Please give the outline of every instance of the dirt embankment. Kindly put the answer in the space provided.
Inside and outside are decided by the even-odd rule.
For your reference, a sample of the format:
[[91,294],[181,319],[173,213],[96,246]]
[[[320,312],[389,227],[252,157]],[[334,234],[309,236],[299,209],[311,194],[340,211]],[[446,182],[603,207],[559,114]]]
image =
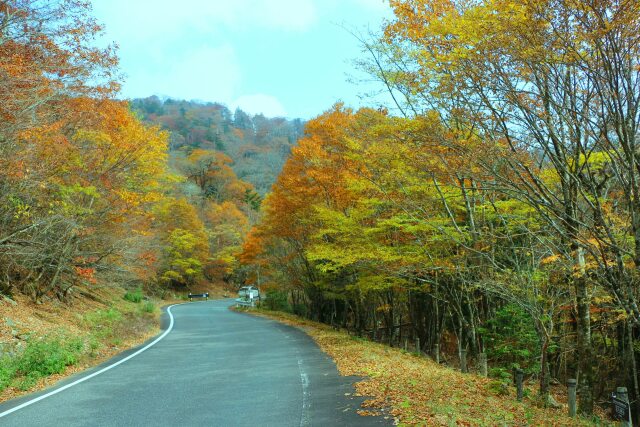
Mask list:
[[0,375],[0,402],[52,385],[62,378],[102,362],[122,351],[140,344],[158,333],[160,329],[160,306],[168,303],[140,295],[139,301],[131,301],[124,298],[127,291],[121,288],[106,287],[78,288],[66,303],[53,298],[38,305],[23,295],[17,295],[12,299],[0,296]]
[[[109,286],[76,287],[66,302],[55,299],[46,299],[41,303],[35,303],[26,296],[16,295],[11,299],[0,295],[0,402],[50,386],[65,377],[101,363],[121,352],[141,344],[160,332],[161,306],[187,301],[188,290],[169,292],[161,299],[147,296],[140,290],[130,290]],[[189,291],[196,293],[208,292],[210,300],[227,297],[234,292],[224,286],[210,283],[202,283]]]

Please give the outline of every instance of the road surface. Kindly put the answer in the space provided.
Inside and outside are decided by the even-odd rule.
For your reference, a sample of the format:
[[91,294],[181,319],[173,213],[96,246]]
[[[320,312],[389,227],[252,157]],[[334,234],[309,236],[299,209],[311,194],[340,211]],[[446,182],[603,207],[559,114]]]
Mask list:
[[45,391],[0,404],[0,426],[301,426],[366,426],[391,424],[382,418],[362,417],[355,413],[361,401],[351,397],[353,378],[340,377],[332,360],[303,332],[276,322],[228,310],[231,300],[198,302],[173,306],[170,310],[173,320],[166,328],[164,336],[154,344],[130,351],[96,368],[72,377]]

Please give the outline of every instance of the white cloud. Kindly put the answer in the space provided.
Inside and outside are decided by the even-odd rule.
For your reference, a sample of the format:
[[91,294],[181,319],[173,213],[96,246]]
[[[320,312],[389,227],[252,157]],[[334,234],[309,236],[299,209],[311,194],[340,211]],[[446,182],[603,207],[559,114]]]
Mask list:
[[259,114],[261,113],[268,117],[286,117],[287,114],[284,108],[276,97],[264,94],[252,94],[250,95],[245,95],[240,97],[233,102],[231,107],[234,109],[238,107],[244,111],[251,114]]
[[309,29],[317,20],[317,11],[313,0],[182,0],[178,3],[172,0],[93,0],[94,9],[100,20],[107,24],[108,37],[118,40],[137,41],[172,40],[179,34],[192,33],[209,34],[218,30],[223,26],[233,30],[243,30],[249,28],[260,28],[290,31],[303,31]]
[[143,69],[135,70],[126,81],[124,91],[127,97],[141,97],[153,94],[164,94],[178,98],[208,100],[229,100],[233,98],[241,79],[241,71],[233,48],[229,44],[216,47],[205,46],[187,51],[172,58],[169,66],[160,63],[155,66],[148,66]]
[[[251,13],[252,17],[257,22],[263,22],[272,27],[291,30],[302,31],[309,29],[315,23],[317,16],[316,8],[312,0],[255,0],[247,2],[253,4],[254,9]],[[243,3],[242,1],[237,3]]]
[[[234,47],[236,40],[244,36],[244,31],[259,32],[276,31],[299,32],[308,30],[316,23],[317,11],[313,0],[182,0],[177,3],[171,0],[93,0],[95,14],[99,21],[105,24],[106,32],[103,42],[117,41],[120,46],[121,65],[127,76],[123,89],[124,97],[140,97],[152,94],[166,94],[177,98],[211,100],[230,103],[242,92],[240,88],[241,72],[237,54],[244,54]],[[273,102],[269,103],[264,99],[254,98],[254,104],[268,107],[273,111],[283,112],[283,108],[278,109]]]
[[[379,21],[388,11],[387,0],[179,0],[89,0],[93,2],[96,19],[106,26],[106,37],[99,43],[115,41],[120,45],[121,68],[126,75],[122,95],[129,98],[162,94],[177,98],[222,102],[232,107],[239,106],[251,113],[263,113],[270,116],[288,115],[281,101],[285,103],[289,114],[298,115],[311,108],[326,108],[326,93],[333,93],[341,82],[328,76],[336,73],[322,72],[317,60],[325,55],[321,62],[332,71],[344,67],[344,52],[356,52],[346,40],[344,47],[337,43],[336,31],[344,31],[331,24],[338,23],[357,26]],[[301,71],[307,62],[316,64],[315,68]],[[310,87],[303,86],[306,79],[319,83]],[[329,50],[321,48],[331,42]],[[323,106],[309,107],[322,102]],[[301,89],[306,95],[300,98]]]

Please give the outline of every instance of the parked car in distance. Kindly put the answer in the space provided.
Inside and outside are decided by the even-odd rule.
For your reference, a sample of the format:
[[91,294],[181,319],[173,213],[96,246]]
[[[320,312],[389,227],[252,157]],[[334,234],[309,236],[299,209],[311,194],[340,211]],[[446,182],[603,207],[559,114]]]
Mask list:
[[239,289],[238,293],[238,297],[236,300],[237,305],[245,305],[254,306],[256,302],[260,301],[260,294],[258,288],[253,286],[244,286]]
[[253,286],[245,286],[240,288],[238,292],[238,296],[241,298],[254,299],[258,299],[260,298],[260,294],[258,288]]

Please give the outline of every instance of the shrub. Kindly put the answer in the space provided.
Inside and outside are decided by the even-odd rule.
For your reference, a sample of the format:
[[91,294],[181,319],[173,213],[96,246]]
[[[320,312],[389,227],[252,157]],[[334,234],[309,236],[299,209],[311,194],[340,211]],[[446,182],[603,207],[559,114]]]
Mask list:
[[142,312],[147,313],[151,313],[155,312],[156,308],[155,304],[150,301],[148,301],[143,304],[141,308]]
[[494,378],[496,378],[500,380],[508,382],[512,380],[512,374],[510,371],[503,367],[496,367],[498,368],[493,368],[489,369],[489,377]]
[[107,310],[98,310],[86,314],[84,318],[87,323],[90,327],[93,333],[97,338],[102,339],[112,336],[114,331],[114,327],[122,318],[122,314],[114,308],[111,308]]
[[540,343],[531,316],[518,306],[514,304],[507,304],[495,313],[495,317],[486,322],[485,326],[479,330],[486,345],[487,353],[490,359],[509,371],[515,367],[520,367],[527,373],[536,373],[539,369]]
[[63,372],[66,367],[77,363],[84,347],[83,341],[78,338],[64,343],[60,338],[45,338],[28,342],[27,346],[23,353],[15,360],[15,367],[18,372],[34,381],[41,377]]
[[306,305],[304,304],[298,303],[293,306],[293,313],[299,316],[303,317],[307,317],[308,309]]
[[123,297],[124,299],[133,303],[137,303],[141,302],[143,297],[142,290],[139,288],[135,289],[137,290],[131,291],[127,291],[124,295]]
[[493,393],[499,396],[505,396],[509,394],[509,384],[504,382],[505,381],[497,380],[492,380],[488,385],[488,390],[489,390]]
[[34,386],[35,386],[37,382],[41,377],[38,372],[34,372],[28,374],[20,379],[17,385],[18,388],[23,391],[26,391],[30,389]]
[[269,310],[275,311],[279,311],[292,312],[291,307],[288,300],[288,296],[286,292],[275,290],[270,290],[266,292],[266,297],[261,305],[265,308]]
[[23,390],[27,390],[34,386],[39,379],[46,376],[63,372],[66,367],[77,363],[85,348],[84,342],[80,337],[69,340],[58,337],[45,337],[40,339],[30,339],[22,352],[12,356],[4,356],[0,358],[0,392],[12,384]]
[[97,337],[93,336],[89,336],[87,344],[88,350],[88,355],[93,358],[97,356],[98,354],[98,350],[101,346],[101,344]]
[[17,368],[16,368],[14,360],[8,356],[0,357],[0,391],[4,390],[5,388],[9,386],[16,375]]
[[110,308],[107,310],[98,310],[85,314],[85,321],[87,321],[89,325],[93,327],[102,325],[106,324],[110,324],[121,320],[122,315],[119,311],[114,308]]

